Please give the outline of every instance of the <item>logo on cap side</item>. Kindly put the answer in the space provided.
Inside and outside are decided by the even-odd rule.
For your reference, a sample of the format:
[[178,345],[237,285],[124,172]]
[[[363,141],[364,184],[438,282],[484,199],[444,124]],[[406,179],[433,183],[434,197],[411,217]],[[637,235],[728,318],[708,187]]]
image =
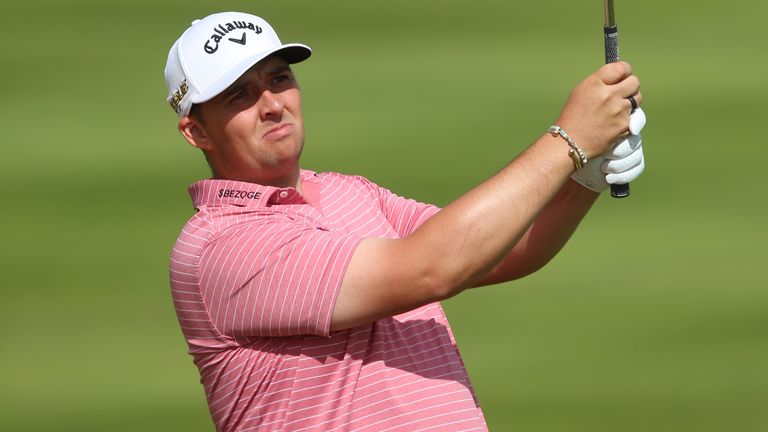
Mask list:
[[[245,30],[250,30],[258,34],[262,33],[262,28],[250,22],[242,21],[234,21],[224,24],[220,24],[214,28],[214,32],[204,44],[204,51],[209,54],[214,54],[218,49],[223,37],[229,33],[238,29]],[[243,35],[240,39],[227,38],[233,42],[241,45],[245,45],[246,40],[244,32]]]
[[173,93],[169,101],[170,105],[175,112],[178,113],[180,112],[180,102],[184,97],[188,91],[188,86],[186,78],[181,84],[178,90]]

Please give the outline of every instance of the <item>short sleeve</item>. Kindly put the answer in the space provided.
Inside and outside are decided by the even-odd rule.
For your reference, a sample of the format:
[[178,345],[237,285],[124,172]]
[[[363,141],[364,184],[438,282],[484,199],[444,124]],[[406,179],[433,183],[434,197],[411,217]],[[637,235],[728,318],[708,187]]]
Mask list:
[[371,186],[377,195],[382,209],[387,219],[400,237],[405,237],[409,235],[436,213],[440,211],[439,207],[403,197],[395,194],[389,190],[380,186],[371,183]]
[[199,267],[201,292],[211,320],[221,334],[235,338],[262,337],[279,337],[301,335],[329,335],[332,313],[344,274],[355,249],[361,240],[346,233],[330,232],[306,223],[287,221],[272,221],[246,224],[232,227],[218,235],[205,246]]

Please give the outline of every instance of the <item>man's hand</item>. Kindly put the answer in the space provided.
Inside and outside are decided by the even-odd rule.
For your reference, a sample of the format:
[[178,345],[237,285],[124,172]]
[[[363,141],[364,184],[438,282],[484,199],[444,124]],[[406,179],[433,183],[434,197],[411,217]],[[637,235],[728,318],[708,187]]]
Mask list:
[[599,193],[608,188],[610,184],[626,184],[638,178],[643,171],[645,166],[642,148],[642,138],[640,133],[646,122],[646,117],[641,107],[630,114],[629,127],[631,134],[621,141],[610,148],[608,152],[592,159],[581,169],[573,174],[571,178],[585,187]]
[[612,144],[629,131],[629,115],[633,107],[628,98],[632,95],[637,103],[642,105],[642,96],[639,91],[641,81],[633,74],[631,64],[624,62],[616,62],[605,65],[582,81],[571,93],[555,124],[563,128],[579,147],[583,149],[589,159],[606,153]]

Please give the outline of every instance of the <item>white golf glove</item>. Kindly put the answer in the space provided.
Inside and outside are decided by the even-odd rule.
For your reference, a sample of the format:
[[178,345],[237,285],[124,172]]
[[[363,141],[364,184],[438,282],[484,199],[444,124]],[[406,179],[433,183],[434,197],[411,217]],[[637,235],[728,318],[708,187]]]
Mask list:
[[609,151],[588,161],[586,165],[572,175],[572,179],[587,188],[599,193],[609,188],[610,184],[626,184],[638,178],[643,171],[645,166],[642,148],[642,139],[640,133],[646,122],[646,117],[641,107],[636,109],[630,116],[629,136],[611,147]]

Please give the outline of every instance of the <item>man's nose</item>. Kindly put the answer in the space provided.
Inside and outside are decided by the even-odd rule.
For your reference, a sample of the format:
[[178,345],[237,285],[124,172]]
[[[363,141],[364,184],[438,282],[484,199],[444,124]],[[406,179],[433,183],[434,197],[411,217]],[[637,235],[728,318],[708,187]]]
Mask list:
[[259,112],[261,120],[274,120],[278,121],[282,116],[284,105],[282,100],[279,95],[265,89],[260,96],[259,101]]

